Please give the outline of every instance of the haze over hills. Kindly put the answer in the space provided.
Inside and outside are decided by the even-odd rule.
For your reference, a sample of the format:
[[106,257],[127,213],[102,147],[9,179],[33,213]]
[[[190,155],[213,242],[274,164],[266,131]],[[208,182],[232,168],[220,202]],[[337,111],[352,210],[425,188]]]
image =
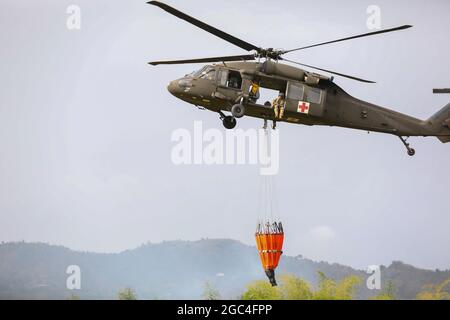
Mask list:
[[[265,278],[256,249],[233,240],[225,239],[207,239],[196,241],[171,241],[154,244],[146,244],[134,249],[115,254],[104,254],[74,251],[64,247],[38,243],[1,243],[0,248],[0,299],[65,299],[74,293],[83,299],[115,299],[119,290],[129,286],[135,290],[139,299],[177,299],[182,298],[197,299],[201,298],[204,286],[207,281],[217,288],[223,298],[238,298],[250,281]],[[357,298],[366,298],[377,295],[381,290],[368,290],[365,284],[368,274],[363,270],[357,270],[347,266],[314,261],[301,257],[283,256],[277,274],[295,274],[315,285],[318,280],[318,271],[325,273],[329,277],[337,280],[350,275],[360,275],[363,280],[357,294]],[[419,269],[401,262],[393,262],[389,267],[381,267],[382,284],[392,281],[398,299],[413,299],[424,285],[439,283],[450,277],[450,270],[442,271],[435,271]],[[78,265],[81,269],[81,290],[67,290],[66,285],[67,276],[66,270],[69,265]]]

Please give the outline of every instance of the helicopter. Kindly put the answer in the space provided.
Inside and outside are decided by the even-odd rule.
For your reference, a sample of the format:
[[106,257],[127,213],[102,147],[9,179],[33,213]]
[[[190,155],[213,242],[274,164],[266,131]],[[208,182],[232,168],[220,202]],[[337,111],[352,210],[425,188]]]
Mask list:
[[[234,129],[239,118],[246,116],[263,119],[266,127],[268,120],[274,121],[274,129],[277,120],[294,124],[335,126],[389,134],[399,137],[405,147],[409,156],[415,156],[415,151],[406,140],[412,136],[435,136],[443,143],[450,142],[450,103],[426,120],[422,120],[355,98],[346,92],[334,82],[334,78],[282,63],[281,61],[366,83],[376,82],[286,59],[284,55],[292,52],[334,43],[408,29],[412,25],[404,25],[393,28],[380,30],[287,50],[278,50],[271,48],[262,48],[231,35],[159,1],[149,1],[148,4],[153,5],[248,52],[242,55],[212,57],[195,59],[159,61],[148,62],[152,66],[197,63],[213,63],[204,66],[199,70],[171,82],[167,88],[173,96],[198,107],[218,113],[225,129]],[[284,116],[281,120],[275,116],[273,106],[268,102],[261,104],[250,94],[254,84],[258,87],[279,91],[284,97]],[[434,93],[450,93],[450,89],[434,89]],[[228,116],[223,112],[231,112]]]

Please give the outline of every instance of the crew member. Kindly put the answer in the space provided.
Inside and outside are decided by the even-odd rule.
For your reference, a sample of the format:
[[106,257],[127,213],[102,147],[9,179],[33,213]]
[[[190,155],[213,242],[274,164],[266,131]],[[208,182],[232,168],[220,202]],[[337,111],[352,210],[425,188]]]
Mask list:
[[274,109],[275,118],[282,119],[284,114],[285,99],[285,95],[284,93],[280,91],[278,97],[273,100],[272,105],[272,106]]
[[[272,104],[273,110],[274,108],[275,119],[282,119],[284,114],[285,102],[285,93],[280,91],[278,97],[273,100]],[[276,120],[274,120],[273,123],[273,129],[277,128],[276,127]]]
[[254,81],[253,81],[251,86],[249,94],[249,98],[251,102],[256,103],[256,102],[260,97],[259,86],[258,82]]

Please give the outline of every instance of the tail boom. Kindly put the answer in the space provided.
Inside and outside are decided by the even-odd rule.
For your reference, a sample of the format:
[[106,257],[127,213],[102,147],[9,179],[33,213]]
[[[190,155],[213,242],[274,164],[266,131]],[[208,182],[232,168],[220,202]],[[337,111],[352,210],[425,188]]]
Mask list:
[[450,103],[444,107],[432,116],[426,121],[426,125],[430,130],[442,143],[446,143],[450,142]]

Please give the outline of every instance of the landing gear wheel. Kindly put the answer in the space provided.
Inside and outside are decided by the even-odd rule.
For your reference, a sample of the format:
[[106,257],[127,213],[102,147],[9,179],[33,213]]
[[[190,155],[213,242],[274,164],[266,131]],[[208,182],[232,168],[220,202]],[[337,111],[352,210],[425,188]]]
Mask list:
[[245,107],[241,104],[234,104],[231,110],[232,115],[236,118],[240,118],[244,116],[245,112]]
[[411,148],[407,150],[407,152],[409,156],[414,156],[415,154],[415,149]]
[[232,129],[236,127],[237,122],[235,118],[231,116],[225,116],[222,121],[225,128],[228,129]]
[[402,138],[404,137],[399,136],[400,139],[406,148],[407,150],[407,154],[410,156],[414,156],[415,154],[415,149],[411,148],[409,143],[406,142],[406,141],[408,137],[406,138]]

